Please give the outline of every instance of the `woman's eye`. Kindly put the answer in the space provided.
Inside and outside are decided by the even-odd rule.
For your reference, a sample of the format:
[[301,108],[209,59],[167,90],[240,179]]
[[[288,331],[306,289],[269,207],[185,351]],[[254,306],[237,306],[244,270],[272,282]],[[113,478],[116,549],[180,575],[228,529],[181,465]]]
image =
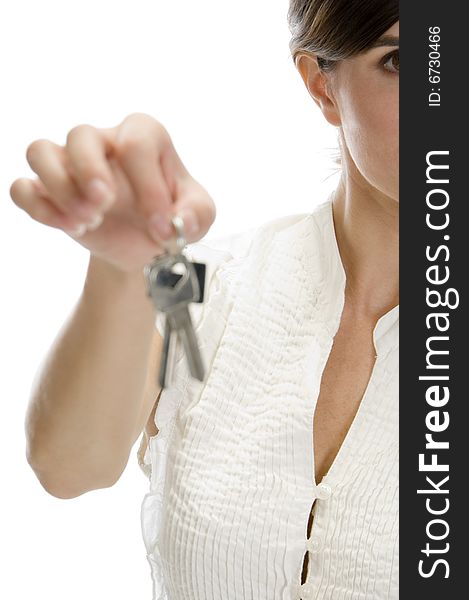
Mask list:
[[386,70],[392,73],[399,73],[399,51],[396,51],[386,56],[383,60],[382,63],[385,69]]

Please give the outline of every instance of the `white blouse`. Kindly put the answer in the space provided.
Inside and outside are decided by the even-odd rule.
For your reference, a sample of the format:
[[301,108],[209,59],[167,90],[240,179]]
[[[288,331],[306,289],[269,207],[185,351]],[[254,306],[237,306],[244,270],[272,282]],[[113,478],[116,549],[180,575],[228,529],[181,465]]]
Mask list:
[[[380,317],[372,334],[377,356],[368,385],[350,429],[330,469],[318,486],[313,479],[313,417],[322,375],[344,306],[345,275],[335,236],[331,196],[307,214],[287,216],[217,241],[189,244],[187,254],[208,264],[205,303],[190,305],[207,374],[204,384],[190,377],[182,346],[178,346],[173,385],[163,390],[155,416],[158,433],[149,439],[149,446],[138,462],[151,481],[141,509],[142,532],[153,581],[153,600],[375,600],[398,599],[398,343],[399,305]],[[305,552],[310,552],[306,583],[300,585]],[[307,525],[312,505],[315,512],[309,539]],[[156,325],[162,331],[162,317],[157,317]]]

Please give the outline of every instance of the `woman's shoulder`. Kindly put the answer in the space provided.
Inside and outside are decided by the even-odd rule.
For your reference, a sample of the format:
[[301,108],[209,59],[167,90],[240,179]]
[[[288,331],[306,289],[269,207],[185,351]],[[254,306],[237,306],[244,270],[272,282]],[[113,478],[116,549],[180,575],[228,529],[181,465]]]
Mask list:
[[296,225],[300,226],[307,221],[320,219],[327,214],[330,206],[330,200],[317,205],[309,212],[291,214],[273,218],[259,225],[240,229],[225,235],[213,236],[207,236],[201,240],[187,245],[188,255],[194,260],[199,260],[203,263],[206,259],[218,265],[232,259],[241,259],[249,254],[255,244],[259,245],[270,240],[276,235],[282,232],[293,231]]
[[187,245],[187,254],[194,260],[199,260],[203,262],[206,260],[215,260],[218,262],[223,262],[232,258],[240,257],[248,253],[249,249],[257,230],[255,226],[250,228],[238,230],[225,235],[211,236],[206,236],[201,240]]
[[[191,305],[194,324],[199,325],[206,315],[213,312],[214,296],[218,293],[227,305],[237,297],[241,283],[248,276],[257,282],[258,271],[262,271],[270,256],[276,256],[275,266],[270,260],[272,268],[281,269],[282,260],[288,261],[296,252],[302,255],[301,250],[305,239],[310,240],[311,236],[321,241],[321,231],[327,222],[329,211],[328,201],[313,207],[312,212],[291,214],[271,219],[259,225],[242,229],[220,236],[207,236],[201,240],[187,245],[185,252],[189,260],[205,264],[204,302]],[[309,245],[309,249],[317,247]],[[297,250],[291,250],[294,245]]]

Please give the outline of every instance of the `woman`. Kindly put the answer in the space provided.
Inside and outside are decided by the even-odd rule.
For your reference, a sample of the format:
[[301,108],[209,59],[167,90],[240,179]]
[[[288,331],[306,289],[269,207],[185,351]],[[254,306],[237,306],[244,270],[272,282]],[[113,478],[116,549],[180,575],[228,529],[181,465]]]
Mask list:
[[[398,97],[399,91],[398,2],[381,0],[290,0],[291,52],[306,88],[328,122],[339,130],[343,174],[335,192],[306,215],[287,216],[207,245],[200,242],[215,218],[214,203],[204,188],[192,178],[180,160],[164,127],[146,115],[132,115],[116,128],[100,130],[85,125],[70,131],[65,148],[44,140],[34,142],[26,153],[38,180],[18,179],[10,189],[13,200],[39,222],[66,230],[90,251],[90,263],[82,296],[43,367],[28,410],[28,460],[44,487],[58,497],[67,498],[114,484],[126,466],[133,444],[144,431],[138,459],[151,484],[142,504],[142,530],[154,583],[154,599],[371,599],[398,598]],[[161,352],[161,317],[153,330],[154,313],[145,295],[142,269],[173,235],[169,219],[174,212],[183,215],[190,256],[207,263],[206,301],[192,307],[199,343],[208,372],[203,383],[191,378],[180,347],[172,385],[161,392],[154,383]]]

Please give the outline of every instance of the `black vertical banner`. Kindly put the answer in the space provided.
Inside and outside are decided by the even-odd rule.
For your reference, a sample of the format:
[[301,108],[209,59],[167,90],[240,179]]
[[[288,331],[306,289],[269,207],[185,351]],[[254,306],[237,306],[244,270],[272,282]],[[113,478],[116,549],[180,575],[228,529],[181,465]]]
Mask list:
[[468,485],[469,433],[467,415],[468,396],[463,377],[469,373],[468,314],[467,310],[469,219],[469,195],[465,184],[469,175],[468,156],[467,98],[468,68],[465,43],[468,24],[464,14],[467,8],[465,2],[428,0],[424,2],[400,2],[400,38],[403,66],[400,76],[400,458],[400,598],[454,599],[469,597],[468,585],[469,577],[467,526],[469,519]]

